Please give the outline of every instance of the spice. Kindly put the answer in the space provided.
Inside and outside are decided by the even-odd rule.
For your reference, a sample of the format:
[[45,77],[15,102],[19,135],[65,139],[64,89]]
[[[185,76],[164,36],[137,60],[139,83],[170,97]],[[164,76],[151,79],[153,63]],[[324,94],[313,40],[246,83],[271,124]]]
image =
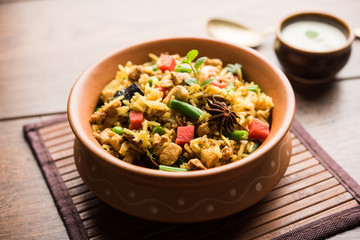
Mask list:
[[236,125],[236,120],[237,116],[235,112],[231,111],[230,107],[226,105],[226,103],[225,102],[221,102],[215,99],[215,98],[212,94],[212,99],[206,98],[207,101],[210,108],[204,108],[206,107],[203,108],[213,116],[206,121],[219,121],[218,125],[220,134],[222,134],[222,130],[224,129],[228,132],[232,132],[232,128],[233,130],[235,123]]

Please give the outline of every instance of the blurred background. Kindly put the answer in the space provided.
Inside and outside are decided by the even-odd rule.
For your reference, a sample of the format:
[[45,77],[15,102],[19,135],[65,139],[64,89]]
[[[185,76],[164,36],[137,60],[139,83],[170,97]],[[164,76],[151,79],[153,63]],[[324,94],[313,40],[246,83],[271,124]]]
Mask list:
[[[282,18],[299,11],[322,11],[334,14],[343,19],[352,27],[359,26],[360,1],[356,0],[312,0],[290,1],[277,0],[271,1],[252,0],[202,1],[163,1],[159,0],[145,1],[124,1],[108,0],[99,2],[94,0],[80,1],[33,0],[2,0],[0,5],[0,87],[2,98],[12,104],[1,104],[0,119],[11,119],[19,117],[47,115],[66,111],[67,97],[74,82],[84,69],[98,59],[118,49],[134,44],[158,38],[184,36],[209,37],[206,28],[207,21],[212,17],[224,18],[238,22],[260,31],[277,26]],[[313,135],[318,136],[318,140],[331,138],[332,132],[320,132],[317,126],[333,121],[334,115],[345,117],[343,127],[347,128],[349,121],[354,124],[355,118],[351,118],[351,114],[360,111],[360,105],[353,106],[349,110],[348,102],[358,102],[357,93],[358,80],[343,80],[329,85],[309,88],[305,91],[294,89],[298,102],[296,114],[303,124]],[[341,79],[355,79],[360,77],[360,45],[358,39],[353,44],[352,56],[347,64],[337,76]],[[256,49],[279,66],[273,47],[275,35],[266,36],[264,43]],[[324,148],[335,158],[350,152]],[[28,91],[36,91],[37,98],[32,96]],[[327,101],[329,95],[334,96],[330,98],[337,103]],[[319,117],[313,114],[314,108],[318,111]],[[25,107],[19,97],[27,102]],[[355,150],[359,157],[360,150]],[[360,138],[359,134],[353,137]],[[360,175],[356,180],[360,181]],[[350,128],[345,130],[351,132]],[[350,165],[348,171],[352,170]]]

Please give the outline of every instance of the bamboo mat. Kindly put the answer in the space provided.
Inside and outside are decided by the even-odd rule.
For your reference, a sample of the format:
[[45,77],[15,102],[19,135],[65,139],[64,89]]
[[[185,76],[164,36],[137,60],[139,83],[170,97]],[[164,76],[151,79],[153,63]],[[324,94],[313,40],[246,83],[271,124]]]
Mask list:
[[65,115],[52,120],[31,124],[24,126],[24,133],[38,161],[69,235],[69,239],[220,239],[321,239],[360,225],[360,187],[350,176],[339,167],[295,120],[291,128],[293,149],[289,167],[284,176],[275,189],[263,200],[243,212],[221,219],[207,222],[192,224],[173,224],[159,223],[140,219],[123,213],[112,208],[101,201],[88,189],[79,176],[74,163],[73,152],[74,137]]

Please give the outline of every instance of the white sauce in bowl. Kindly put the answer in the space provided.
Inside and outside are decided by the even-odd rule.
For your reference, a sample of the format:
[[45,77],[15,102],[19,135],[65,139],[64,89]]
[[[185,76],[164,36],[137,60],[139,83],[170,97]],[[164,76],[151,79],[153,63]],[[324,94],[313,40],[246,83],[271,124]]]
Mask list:
[[346,44],[346,38],[344,34],[338,28],[327,23],[318,21],[302,20],[290,24],[284,28],[281,32],[282,37],[284,41],[293,46],[305,50],[315,52],[322,52],[334,50],[340,48]]

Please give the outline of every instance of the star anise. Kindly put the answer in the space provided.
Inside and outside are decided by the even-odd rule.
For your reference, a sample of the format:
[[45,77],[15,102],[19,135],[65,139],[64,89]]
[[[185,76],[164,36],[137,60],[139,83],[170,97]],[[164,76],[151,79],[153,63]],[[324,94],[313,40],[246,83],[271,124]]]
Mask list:
[[223,128],[228,132],[232,132],[232,128],[233,130],[235,123],[236,125],[236,120],[237,116],[235,112],[231,111],[230,106],[227,106],[225,102],[223,102],[216,100],[214,96],[212,94],[212,99],[206,98],[207,101],[210,108],[205,108],[204,106],[204,109],[212,115],[207,121],[207,122],[212,121],[218,121],[218,125],[220,133],[221,135],[222,133]]

